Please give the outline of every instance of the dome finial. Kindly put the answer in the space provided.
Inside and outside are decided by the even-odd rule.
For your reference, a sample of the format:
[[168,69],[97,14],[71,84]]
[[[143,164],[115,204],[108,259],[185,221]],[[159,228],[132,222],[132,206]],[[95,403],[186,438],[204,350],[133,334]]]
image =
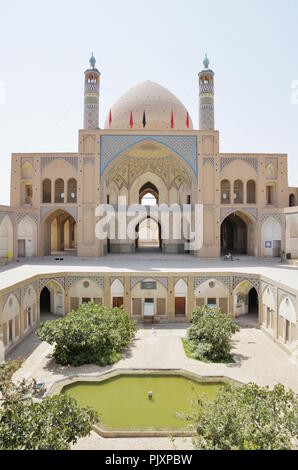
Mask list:
[[89,60],[90,65],[93,69],[95,68],[96,60],[93,54],[93,51]]
[[207,56],[207,53],[205,53],[205,57],[203,63],[204,66],[207,70],[209,66],[209,60]]

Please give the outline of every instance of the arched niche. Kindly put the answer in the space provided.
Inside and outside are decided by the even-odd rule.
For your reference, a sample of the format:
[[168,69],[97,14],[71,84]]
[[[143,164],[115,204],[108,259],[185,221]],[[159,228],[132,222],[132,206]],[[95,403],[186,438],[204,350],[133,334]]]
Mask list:
[[25,216],[18,224],[17,228],[18,248],[18,257],[33,257],[37,255],[37,225],[33,219],[29,216]]

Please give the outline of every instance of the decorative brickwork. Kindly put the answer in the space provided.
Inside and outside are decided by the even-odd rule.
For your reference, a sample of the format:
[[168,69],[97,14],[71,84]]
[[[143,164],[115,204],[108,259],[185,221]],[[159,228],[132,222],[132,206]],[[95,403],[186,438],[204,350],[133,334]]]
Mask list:
[[216,280],[222,283],[228,287],[230,290],[230,277],[228,276],[215,276],[211,277],[210,275],[205,275],[207,276],[200,276],[194,277],[194,290],[196,290],[196,288],[202,284],[207,281]]
[[247,163],[258,173],[258,159],[255,157],[249,157],[238,155],[240,156],[229,156],[225,157],[221,156],[220,159],[220,171],[222,174],[223,169],[228,165],[233,162],[237,160],[243,161]]
[[77,172],[78,166],[78,157],[76,156],[47,156],[45,157],[41,157],[40,160],[40,168],[41,174],[45,168],[51,163],[54,161],[61,160],[63,160],[72,165],[75,169]]
[[69,289],[78,282],[83,281],[81,280],[86,280],[94,282],[101,288],[104,289],[104,277],[100,276],[96,276],[92,277],[88,276],[87,277],[82,275],[83,276],[72,276],[68,277],[67,281],[68,289]]
[[65,287],[65,278],[63,277],[57,277],[55,278],[46,278],[39,280],[39,291],[40,293],[45,286],[46,286],[48,282],[53,281],[60,285],[60,286],[64,291]]

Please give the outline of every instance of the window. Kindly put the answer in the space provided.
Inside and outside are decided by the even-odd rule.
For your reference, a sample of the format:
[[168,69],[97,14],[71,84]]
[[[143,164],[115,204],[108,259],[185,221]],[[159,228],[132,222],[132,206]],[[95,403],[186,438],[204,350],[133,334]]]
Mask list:
[[290,323],[286,318],[285,323],[285,342],[289,342],[290,336]]
[[43,181],[43,189],[42,202],[45,203],[51,203],[51,181],[48,179],[47,179]]
[[274,186],[272,185],[267,185],[266,188],[266,197],[267,205],[273,205],[274,203]]
[[61,179],[57,179],[55,182],[55,202],[58,203],[63,203],[64,201],[64,181]]
[[76,203],[77,201],[77,183],[75,179],[71,179],[68,181],[67,190],[67,201],[70,203]]
[[31,327],[32,324],[31,319],[31,309],[29,306],[27,313],[27,323],[28,327]]
[[221,183],[221,204],[230,204],[230,182],[227,180],[223,180]]
[[11,319],[9,322],[9,342],[10,344],[13,340],[13,322]]
[[19,319],[17,315],[15,318],[15,337],[17,338],[19,335]]
[[217,305],[216,298],[208,298],[207,301],[207,305],[210,307],[216,307]]
[[270,313],[270,325],[271,329],[274,329],[274,310],[271,310]]
[[91,301],[91,298],[85,297],[82,298],[82,303],[87,303]]
[[25,188],[25,204],[31,204],[32,202],[32,185],[26,185]]
[[145,298],[144,302],[143,311],[143,316],[146,317],[154,317],[155,313],[155,309],[154,300],[153,298]]
[[247,203],[250,204],[255,204],[256,202],[256,186],[255,181],[251,180],[250,179],[247,183]]
[[241,180],[236,180],[234,183],[234,187],[233,200],[235,204],[239,204],[243,203],[243,184]]
[[267,306],[266,315],[266,328],[268,328],[270,324],[270,316],[271,316],[270,312],[270,308],[268,307]]

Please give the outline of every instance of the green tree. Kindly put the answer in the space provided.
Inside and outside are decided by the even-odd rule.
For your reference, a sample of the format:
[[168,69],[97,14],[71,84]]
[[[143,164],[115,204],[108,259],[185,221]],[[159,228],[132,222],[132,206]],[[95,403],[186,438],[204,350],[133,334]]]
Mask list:
[[230,315],[223,314],[219,308],[213,308],[206,306],[202,307],[197,307],[193,310],[192,317],[192,326],[188,329],[186,339],[184,343],[186,350],[191,357],[200,360],[208,360],[214,362],[232,361],[231,350],[231,341],[232,335],[236,333],[239,329],[237,325]]
[[74,399],[64,395],[41,398],[41,390],[34,381],[27,381],[23,380],[16,384],[11,378],[21,363],[14,361],[10,361],[0,365],[0,450],[66,450],[80,438],[89,435],[93,425],[99,420],[96,412],[89,408],[80,408]]
[[136,324],[122,308],[110,308],[90,302],[86,303],[80,305],[77,311],[70,312],[67,316],[62,319],[46,322],[41,325],[36,333],[39,339],[55,345],[53,354],[57,363],[65,365],[72,365],[76,366],[88,363],[93,363],[103,366],[114,363],[119,360],[124,349],[127,348],[136,331]]
[[297,448],[298,430],[298,395],[291,390],[286,391],[283,385],[278,384],[271,390],[267,387],[260,387],[253,383],[242,386],[228,385],[221,388],[217,394],[215,400],[200,400],[193,407],[193,414],[187,417],[198,434],[193,441],[195,449],[208,450],[288,450]]

